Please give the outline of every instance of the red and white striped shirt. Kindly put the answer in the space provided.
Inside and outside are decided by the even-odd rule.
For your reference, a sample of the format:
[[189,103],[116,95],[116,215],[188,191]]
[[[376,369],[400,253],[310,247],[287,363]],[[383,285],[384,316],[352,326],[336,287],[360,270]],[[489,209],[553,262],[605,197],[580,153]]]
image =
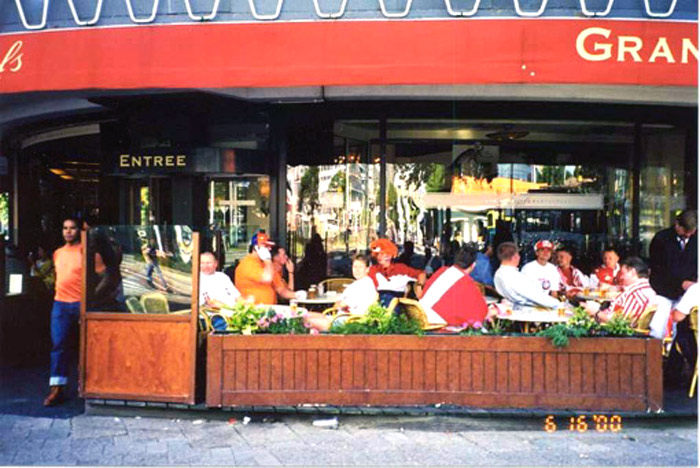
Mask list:
[[621,294],[611,302],[609,310],[616,313],[620,313],[630,321],[633,328],[637,321],[646,308],[653,303],[656,297],[656,293],[650,286],[648,279],[642,278],[631,285],[627,286]]
[[557,267],[560,277],[560,285],[562,286],[567,290],[574,288],[584,288],[589,286],[589,281],[587,276],[585,275],[578,269],[573,266],[569,267],[571,273],[570,276],[563,271],[561,267]]

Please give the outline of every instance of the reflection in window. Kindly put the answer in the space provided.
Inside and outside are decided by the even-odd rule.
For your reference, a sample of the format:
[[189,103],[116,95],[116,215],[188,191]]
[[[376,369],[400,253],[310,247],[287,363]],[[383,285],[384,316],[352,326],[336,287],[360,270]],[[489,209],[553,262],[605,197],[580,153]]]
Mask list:
[[192,290],[192,258],[194,250],[193,234],[189,226],[99,226],[88,231],[87,259],[89,271],[87,287],[87,311],[92,312],[98,311],[113,312],[128,312],[136,314],[154,314],[185,313],[190,310]]

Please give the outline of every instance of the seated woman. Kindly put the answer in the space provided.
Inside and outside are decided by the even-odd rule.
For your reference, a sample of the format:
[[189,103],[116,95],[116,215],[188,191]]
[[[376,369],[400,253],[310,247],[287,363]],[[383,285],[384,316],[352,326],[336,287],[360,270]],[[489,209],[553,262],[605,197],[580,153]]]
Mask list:
[[386,308],[394,297],[401,297],[405,294],[406,288],[410,282],[416,282],[416,295],[419,300],[421,298],[426,280],[426,273],[422,270],[412,268],[404,264],[391,262],[398,254],[398,249],[396,245],[388,239],[381,238],[374,241],[370,244],[372,255],[376,259],[378,264],[372,266],[369,271],[369,275],[372,279],[379,294],[379,303]]
[[[369,260],[365,255],[356,255],[353,260],[352,270],[355,281],[347,286],[340,299],[334,306],[337,311],[347,313],[343,316],[347,317],[350,314],[356,315],[365,313],[371,305],[377,302],[377,293],[372,280],[368,275],[370,269]],[[334,317],[330,317],[320,313],[309,312],[306,316],[306,323],[311,327],[320,331],[326,331],[330,329],[334,321]]]

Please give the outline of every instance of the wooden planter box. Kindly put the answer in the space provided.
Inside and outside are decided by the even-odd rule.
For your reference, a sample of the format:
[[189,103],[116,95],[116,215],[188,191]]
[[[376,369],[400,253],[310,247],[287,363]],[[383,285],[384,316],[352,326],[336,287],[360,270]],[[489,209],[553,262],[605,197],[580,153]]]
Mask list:
[[208,339],[206,404],[211,407],[231,406],[312,404],[393,406],[398,405],[424,405],[440,403],[476,407],[525,408],[554,408],[588,410],[616,410],[639,411],[662,409],[661,341],[645,338],[600,338],[572,339],[569,346],[561,349],[553,347],[546,338],[532,337],[399,336],[341,335],[304,336],[284,335],[210,335]]

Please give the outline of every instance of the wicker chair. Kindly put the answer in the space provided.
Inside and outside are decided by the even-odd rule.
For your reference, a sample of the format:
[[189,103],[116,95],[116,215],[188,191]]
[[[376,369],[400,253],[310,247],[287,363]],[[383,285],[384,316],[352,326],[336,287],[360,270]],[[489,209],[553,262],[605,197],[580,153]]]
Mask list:
[[657,310],[657,305],[651,305],[644,310],[637,321],[634,330],[637,334],[649,335],[651,331],[650,325],[655,314]]
[[142,304],[136,296],[130,296],[125,300],[126,306],[130,313],[141,314],[145,313],[145,310]]
[[437,330],[445,327],[443,324],[438,325],[429,323],[426,313],[418,301],[412,299],[402,298],[394,298],[389,305],[388,310],[392,314],[400,306],[401,310],[409,316],[418,321],[423,330]]
[[167,314],[170,312],[168,300],[167,300],[166,296],[161,293],[155,292],[147,293],[142,295],[140,299],[141,304],[145,312],[149,314]]

